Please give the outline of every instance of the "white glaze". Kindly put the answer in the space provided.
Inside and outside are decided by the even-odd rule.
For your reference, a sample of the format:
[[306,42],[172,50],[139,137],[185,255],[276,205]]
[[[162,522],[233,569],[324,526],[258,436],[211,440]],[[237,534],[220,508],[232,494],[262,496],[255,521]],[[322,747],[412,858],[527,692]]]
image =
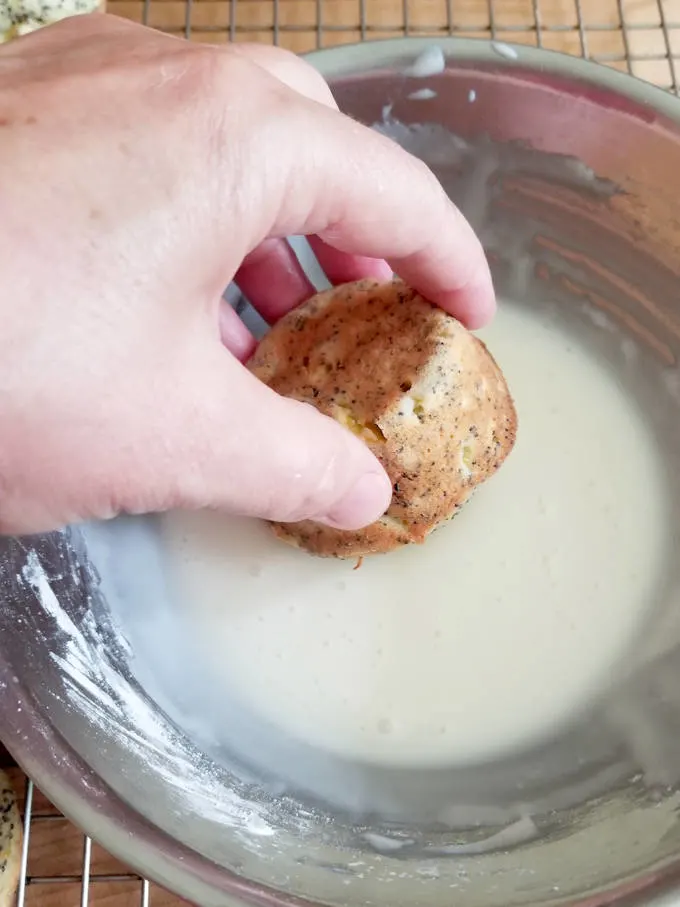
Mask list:
[[437,92],[430,88],[422,88],[409,94],[408,97],[411,100],[429,100],[433,99],[437,97]]
[[446,60],[442,48],[437,44],[430,44],[423,50],[405,70],[405,75],[415,78],[425,78],[441,74],[446,69]]
[[348,563],[315,559],[280,545],[261,524],[205,514],[170,514],[164,532],[173,553],[179,588],[208,662],[227,694],[293,737],[344,756],[388,764],[452,764],[485,759],[535,741],[579,714],[608,683],[647,613],[663,550],[664,504],[654,441],[616,383],[575,341],[534,316],[507,306],[484,336],[505,373],[516,400],[520,423],[517,447],[499,474],[479,490],[464,512],[424,545],[366,561],[359,571]]
[[495,41],[491,43],[493,50],[500,56],[510,60],[517,60],[519,55],[517,50],[513,47],[503,42]]

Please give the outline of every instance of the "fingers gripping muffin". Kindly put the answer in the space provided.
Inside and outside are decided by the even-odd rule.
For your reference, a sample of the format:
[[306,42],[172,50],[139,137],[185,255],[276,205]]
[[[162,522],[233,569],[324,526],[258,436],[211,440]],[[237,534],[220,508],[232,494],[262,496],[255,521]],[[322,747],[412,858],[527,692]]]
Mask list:
[[393,484],[393,498],[386,515],[368,527],[357,531],[341,531],[309,521],[272,525],[279,538],[319,556],[355,558],[388,551],[410,543],[422,543],[435,528],[456,514],[477,487],[499,468],[514,446],[517,424],[515,407],[503,375],[485,345],[454,318],[399,281],[383,284],[368,280],[336,287],[317,295],[282,318],[263,339],[248,365],[253,373],[278,393],[311,404],[361,438],[381,461]]

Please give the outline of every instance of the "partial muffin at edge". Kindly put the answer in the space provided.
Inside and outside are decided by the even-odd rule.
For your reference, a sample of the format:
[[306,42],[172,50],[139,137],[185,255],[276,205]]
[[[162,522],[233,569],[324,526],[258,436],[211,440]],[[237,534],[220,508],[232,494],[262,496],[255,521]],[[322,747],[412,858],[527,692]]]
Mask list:
[[4,772],[0,770],[0,907],[9,907],[14,904],[20,873],[23,835],[22,830],[22,824],[19,812],[15,790],[9,778]]

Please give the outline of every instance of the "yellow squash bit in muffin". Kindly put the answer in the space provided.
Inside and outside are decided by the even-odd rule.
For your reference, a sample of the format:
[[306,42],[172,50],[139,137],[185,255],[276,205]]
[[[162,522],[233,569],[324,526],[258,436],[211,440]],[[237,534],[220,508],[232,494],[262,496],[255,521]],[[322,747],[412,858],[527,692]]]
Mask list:
[[309,521],[272,526],[282,540],[320,556],[355,558],[388,551],[410,543],[422,543],[436,527],[456,514],[477,487],[499,468],[514,446],[517,424],[515,408],[503,374],[484,344],[448,314],[399,281],[383,284],[368,280],[340,286],[317,295],[281,319],[263,339],[248,365],[254,374],[278,393],[315,406],[361,438],[381,461],[393,484],[393,498],[387,513],[378,521],[360,531],[340,531]]

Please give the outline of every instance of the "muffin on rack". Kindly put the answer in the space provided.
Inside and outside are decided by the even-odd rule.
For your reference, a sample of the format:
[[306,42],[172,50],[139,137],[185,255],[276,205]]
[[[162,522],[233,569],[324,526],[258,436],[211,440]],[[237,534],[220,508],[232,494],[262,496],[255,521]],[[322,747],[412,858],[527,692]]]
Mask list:
[[28,34],[40,28],[57,22],[70,16],[98,11],[105,12],[105,0],[0,0],[0,43],[4,43],[14,38]]
[[253,373],[278,393],[315,406],[361,438],[381,461],[393,484],[393,498],[387,513],[378,521],[360,531],[341,531],[310,521],[273,525],[276,536],[317,556],[355,558],[388,551],[410,543],[422,543],[436,527],[456,514],[478,486],[499,468],[514,446],[517,424],[515,406],[501,370],[483,343],[448,314],[399,281],[383,284],[368,280],[340,286],[317,295],[282,318],[263,339],[248,365]]
[[14,789],[10,780],[4,772],[0,771],[0,907],[9,907],[13,904],[18,884],[21,863],[22,843],[22,825]]

